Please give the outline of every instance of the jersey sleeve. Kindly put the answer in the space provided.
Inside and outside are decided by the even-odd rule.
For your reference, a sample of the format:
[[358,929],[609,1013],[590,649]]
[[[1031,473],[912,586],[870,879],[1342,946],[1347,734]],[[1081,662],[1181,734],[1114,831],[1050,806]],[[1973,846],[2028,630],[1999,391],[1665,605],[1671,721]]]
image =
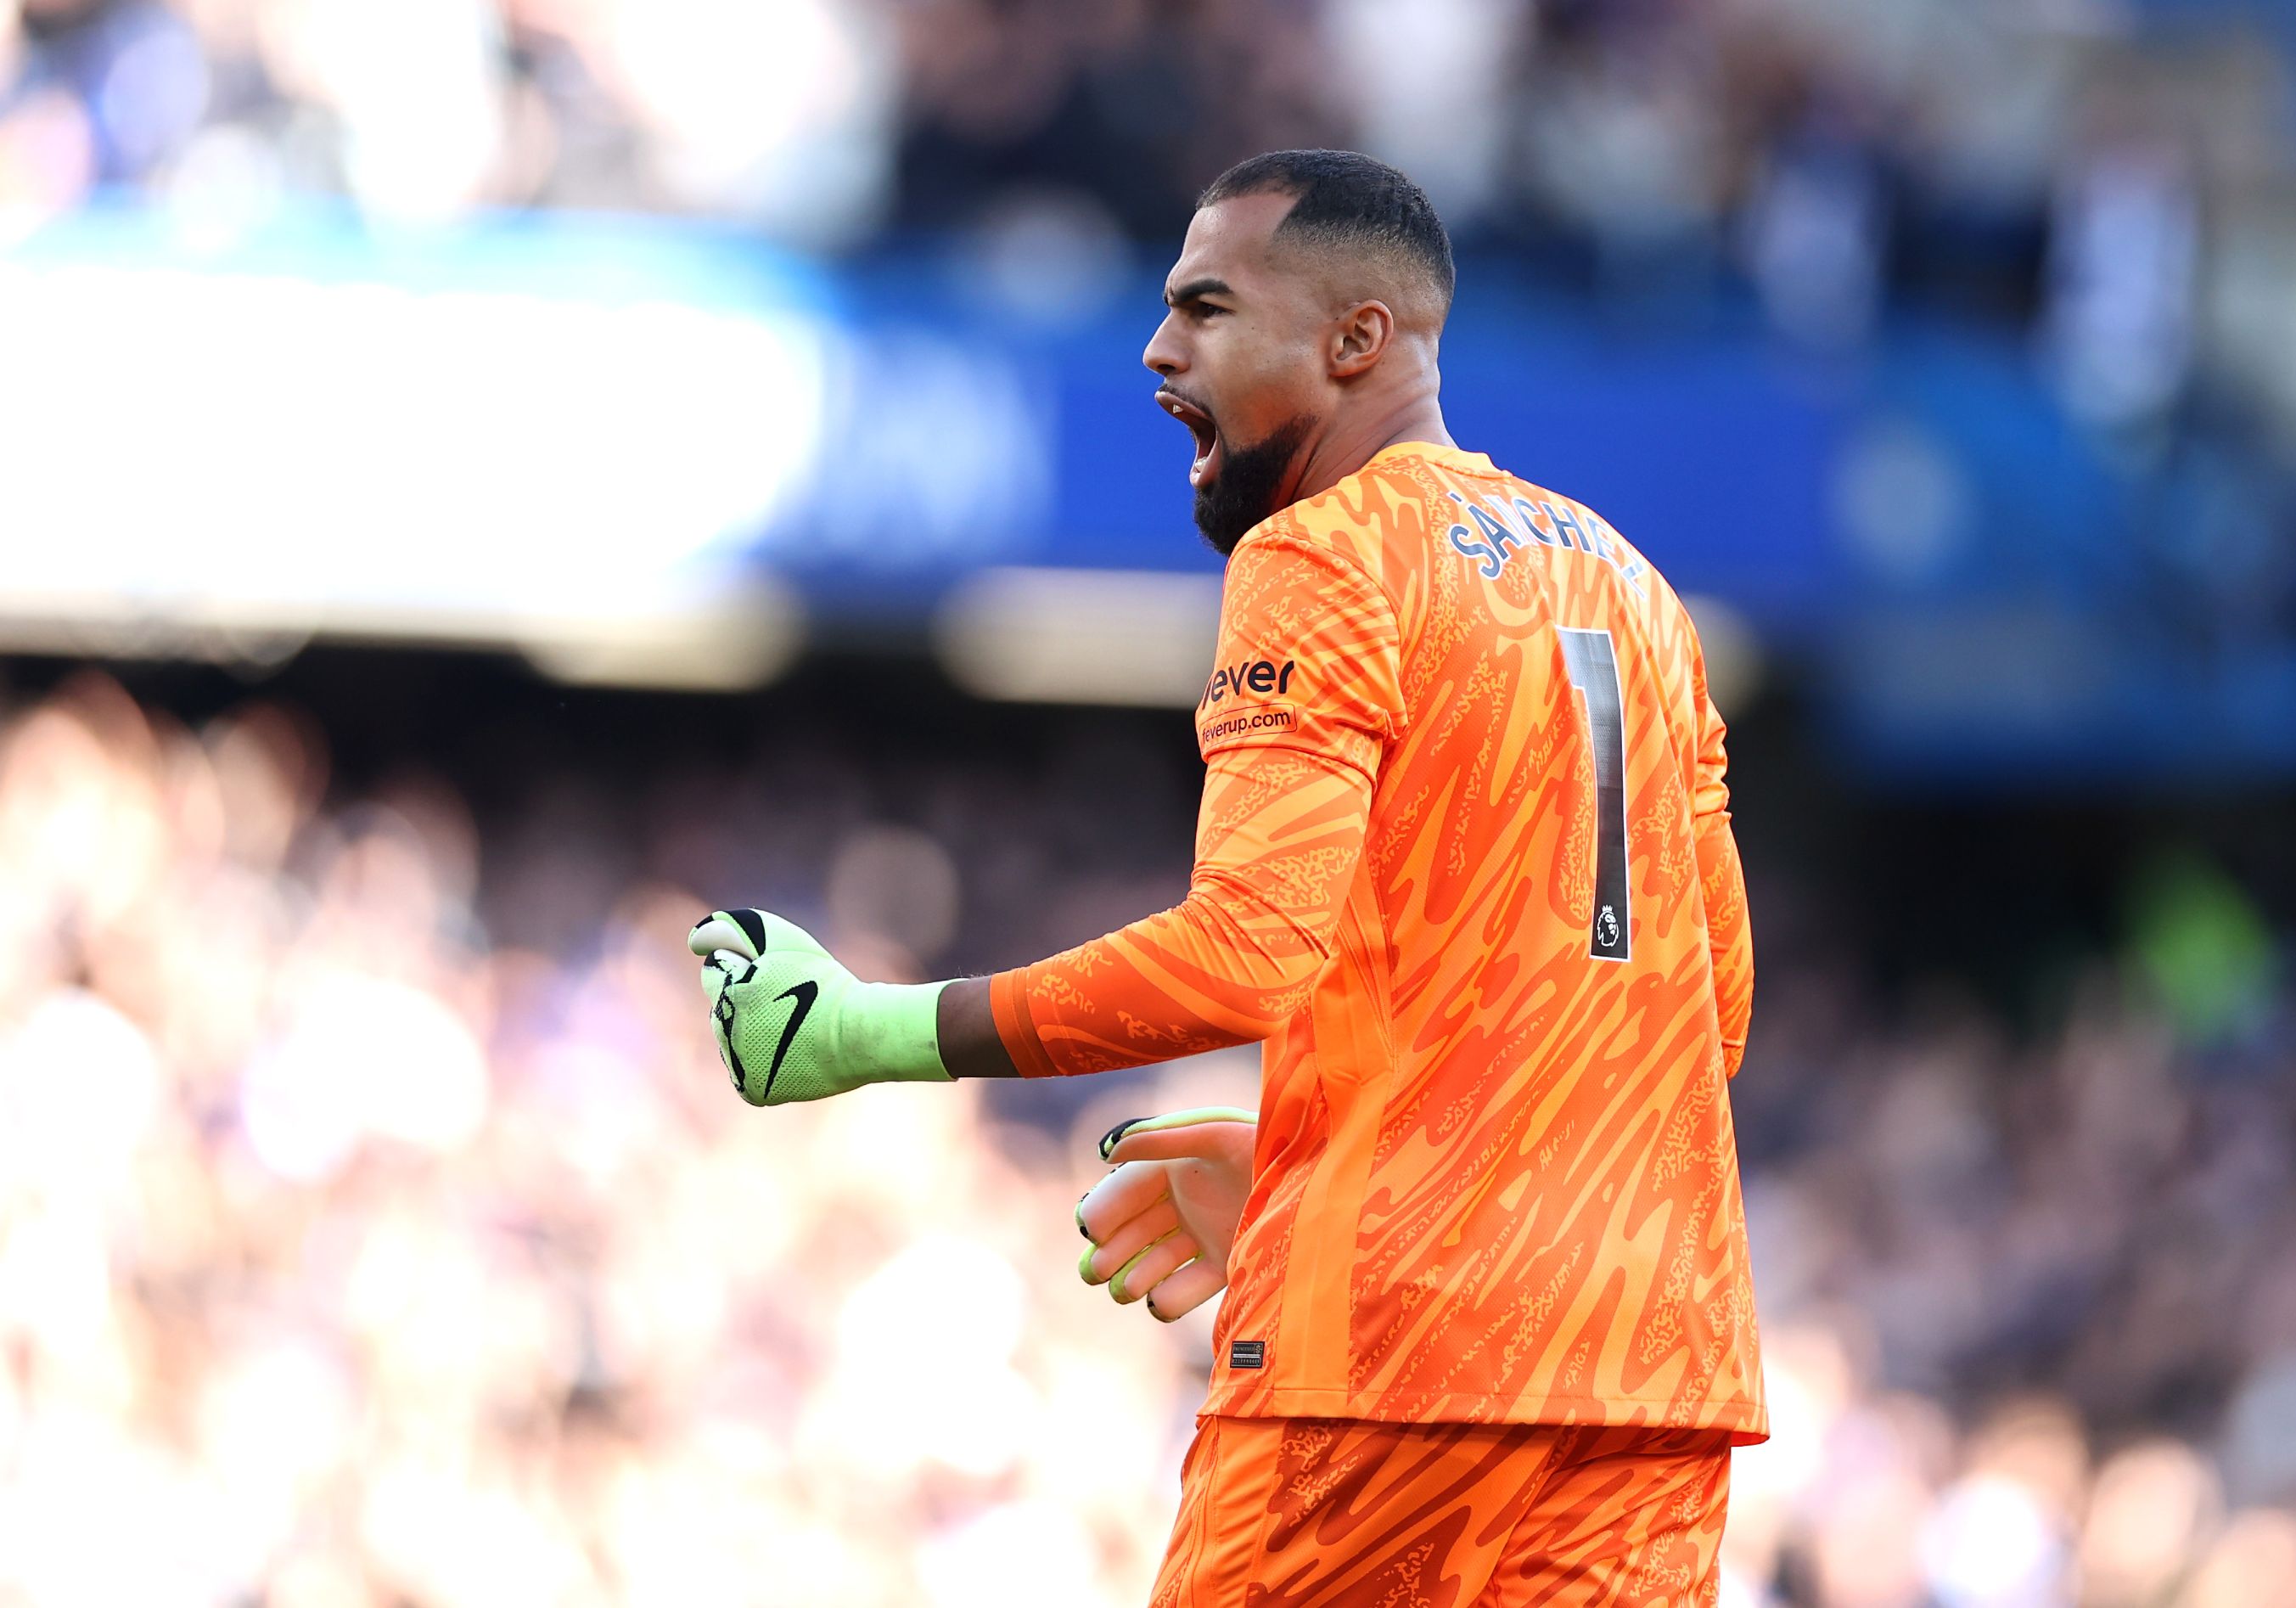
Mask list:
[[1255,532],[1232,555],[1224,589],[1218,652],[1197,712],[1197,742],[1205,758],[1245,748],[1279,748],[1316,754],[1375,776],[1382,751],[1403,732],[1399,631],[1394,609],[1381,587],[1351,560],[1320,544],[1276,529]]
[[1742,1059],[1750,1025],[1753,985],[1753,960],[1751,925],[1742,866],[1730,822],[1724,724],[1709,693],[1702,653],[1695,658],[1694,692],[1699,710],[1699,742],[1693,802],[1693,828],[1726,1073],[1734,1078]]
[[1198,710],[1198,739],[1208,766],[1190,892],[1180,904],[1054,957],[993,977],[989,997],[1000,1037],[1023,1075],[1084,1074],[1266,1038],[1305,1004],[1330,954],[1363,846],[1381,759],[1403,721],[1394,613],[1376,585],[1349,561],[1302,539],[1261,532],[1237,547],[1226,581],[1218,661]]

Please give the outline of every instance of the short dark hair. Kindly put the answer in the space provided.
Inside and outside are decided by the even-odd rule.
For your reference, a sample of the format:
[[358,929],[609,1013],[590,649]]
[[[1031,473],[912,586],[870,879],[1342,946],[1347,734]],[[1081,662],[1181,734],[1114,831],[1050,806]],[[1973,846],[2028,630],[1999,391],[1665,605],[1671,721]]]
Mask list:
[[1456,271],[1448,234],[1425,193],[1400,170],[1359,152],[1329,150],[1291,150],[1266,153],[1238,163],[1216,178],[1197,199],[1199,209],[1234,198],[1265,193],[1290,193],[1296,200],[1275,233],[1323,244],[1387,250],[1423,273],[1439,292],[1447,311],[1456,287]]

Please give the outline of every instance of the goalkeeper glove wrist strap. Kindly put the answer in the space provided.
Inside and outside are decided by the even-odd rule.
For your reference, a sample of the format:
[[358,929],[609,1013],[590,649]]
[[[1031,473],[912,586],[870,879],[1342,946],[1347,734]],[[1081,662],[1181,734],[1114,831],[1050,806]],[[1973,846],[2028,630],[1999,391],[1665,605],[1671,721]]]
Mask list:
[[922,984],[853,983],[849,988],[838,1016],[839,1061],[870,1068],[874,1075],[870,1081],[954,1081],[940,1055],[938,1030],[938,1001],[947,981]]

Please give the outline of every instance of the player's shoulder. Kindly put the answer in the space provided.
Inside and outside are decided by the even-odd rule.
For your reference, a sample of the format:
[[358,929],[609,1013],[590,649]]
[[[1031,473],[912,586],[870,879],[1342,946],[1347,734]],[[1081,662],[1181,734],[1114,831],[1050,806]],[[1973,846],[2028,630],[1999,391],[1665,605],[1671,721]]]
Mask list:
[[1536,551],[1593,561],[1589,575],[1608,574],[1647,611],[1669,619],[1683,612],[1682,602],[1650,559],[1606,517],[1586,502],[1503,470],[1493,470],[1491,488],[1470,488],[1455,504],[1458,518],[1449,531],[1450,546],[1465,556],[1482,559],[1488,568],[1505,565],[1515,551]]
[[[1656,573],[1646,556],[1605,515],[1584,501],[1517,475],[1502,472],[1500,477],[1505,483],[1504,513],[1512,514],[1521,533],[1536,544],[1591,555],[1607,562],[1631,582],[1639,583],[1645,575],[1656,580]],[[1635,590],[1647,592],[1648,587],[1636,583]]]
[[1546,549],[1552,556],[1578,554],[1611,570],[1623,585],[1661,614],[1679,612],[1682,604],[1649,560],[1609,520],[1586,503],[1509,472],[1483,454],[1429,443],[1406,443],[1385,450],[1324,492],[1290,505],[1253,529],[1243,540],[1261,546],[1332,554],[1394,592],[1403,572],[1451,558],[1478,563],[1490,578],[1518,556]]

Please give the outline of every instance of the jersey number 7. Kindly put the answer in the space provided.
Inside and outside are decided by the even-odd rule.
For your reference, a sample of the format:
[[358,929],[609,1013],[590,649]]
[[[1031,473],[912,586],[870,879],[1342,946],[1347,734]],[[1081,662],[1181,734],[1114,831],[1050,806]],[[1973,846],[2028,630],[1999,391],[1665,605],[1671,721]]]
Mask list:
[[1597,799],[1595,887],[1589,952],[1593,958],[1622,962],[1630,959],[1631,932],[1625,785],[1626,751],[1622,713],[1622,693],[1612,637],[1607,630],[1561,628],[1559,634],[1568,674],[1585,707],[1593,749]]

